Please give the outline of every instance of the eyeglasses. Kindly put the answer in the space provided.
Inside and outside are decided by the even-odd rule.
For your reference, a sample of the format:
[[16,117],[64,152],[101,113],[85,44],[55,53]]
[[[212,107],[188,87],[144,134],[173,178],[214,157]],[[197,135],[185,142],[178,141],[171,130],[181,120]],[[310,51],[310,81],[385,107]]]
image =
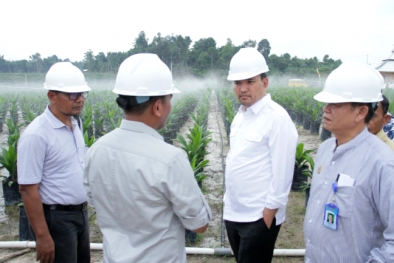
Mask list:
[[69,99],[73,101],[77,100],[77,99],[80,95],[82,99],[86,99],[88,95],[88,92],[71,93],[60,92],[57,93],[61,93],[64,94],[69,97]]

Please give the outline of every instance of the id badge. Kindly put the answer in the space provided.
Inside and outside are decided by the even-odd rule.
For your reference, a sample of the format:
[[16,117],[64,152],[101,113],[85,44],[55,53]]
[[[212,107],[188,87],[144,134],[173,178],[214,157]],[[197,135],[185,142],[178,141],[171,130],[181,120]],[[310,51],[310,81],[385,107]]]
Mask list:
[[331,203],[325,205],[324,214],[324,218],[323,225],[328,228],[333,230],[337,230],[338,224],[338,219],[339,209],[335,204]]

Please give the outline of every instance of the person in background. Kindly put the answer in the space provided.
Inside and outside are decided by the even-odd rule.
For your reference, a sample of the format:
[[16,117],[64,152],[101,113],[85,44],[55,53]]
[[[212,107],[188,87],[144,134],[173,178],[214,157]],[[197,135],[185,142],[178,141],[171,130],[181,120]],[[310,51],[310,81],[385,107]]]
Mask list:
[[[387,136],[390,140],[394,140],[394,116],[387,112],[387,113],[390,117],[386,124],[383,126],[383,130],[386,134]],[[389,108],[388,106],[387,109]]]
[[[305,256],[305,262],[309,263],[328,262],[344,262],[348,263],[371,262],[394,262],[394,156],[391,149],[381,140],[376,136],[368,132],[367,125],[372,118],[378,102],[383,100],[381,90],[384,85],[383,78],[377,70],[365,64],[352,62],[345,62],[332,72],[327,78],[323,91],[314,96],[315,100],[326,103],[324,108],[323,119],[324,128],[332,132],[335,138],[331,138],[322,143],[317,152],[311,185],[310,196],[304,221],[304,234],[306,247]],[[324,224],[324,215],[329,212],[333,213],[335,218],[335,225]]]
[[44,87],[48,92],[49,104],[43,114],[34,119],[21,135],[18,144],[18,158],[17,163],[19,188],[22,196],[25,208],[36,242],[37,260],[43,263],[51,262],[68,263],[85,263],[90,262],[90,249],[89,228],[87,210],[87,194],[83,184],[83,175],[85,151],[85,145],[80,125],[80,120],[77,116],[82,112],[87,92],[91,90],[87,85],[82,72],[69,62],[60,62],[53,65],[46,75]]
[[230,71],[227,79],[234,82],[234,92],[241,105],[231,125],[230,144],[230,150],[227,156],[225,176],[226,184],[226,190],[224,198],[224,218],[229,241],[237,263],[271,262],[275,244],[281,225],[285,219],[285,211],[294,171],[296,145],[298,136],[296,129],[286,110],[272,100],[270,94],[266,93],[269,81],[265,73],[269,70],[263,55],[253,48],[243,48],[234,55],[230,63]]
[[389,102],[386,97],[382,94],[383,100],[377,103],[377,109],[375,110],[373,118],[369,121],[368,126],[368,130],[382,140],[387,145],[393,150],[394,150],[394,142],[388,138],[386,134],[383,130],[384,125],[388,123],[391,118],[391,116],[387,113],[389,106]]
[[190,164],[182,150],[164,142],[162,136],[156,131],[164,127],[171,110],[171,102],[172,94],[180,92],[172,85],[172,76],[168,67],[155,54],[136,54],[126,59],[120,66],[113,92],[119,95],[116,101],[119,107],[124,110],[125,116],[121,123],[120,127],[100,138],[87,152],[84,182],[89,198],[89,203],[96,208],[98,224],[103,234],[103,262],[152,262],[181,263],[186,262],[185,239],[185,228],[201,233],[205,232],[211,217],[211,211],[194,177]]

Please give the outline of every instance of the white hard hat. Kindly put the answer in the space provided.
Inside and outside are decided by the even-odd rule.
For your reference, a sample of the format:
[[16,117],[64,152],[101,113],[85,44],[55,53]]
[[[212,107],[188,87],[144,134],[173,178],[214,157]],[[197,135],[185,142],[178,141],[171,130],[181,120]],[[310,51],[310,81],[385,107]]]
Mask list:
[[353,62],[346,62],[330,73],[325,83],[323,91],[322,91],[314,96],[315,100],[327,103],[338,103],[353,102],[368,103],[377,102],[383,100],[381,91],[384,87],[384,81],[382,75],[375,69],[365,64]]
[[172,79],[172,75],[167,65],[162,62],[156,54],[141,53],[133,55],[128,58],[120,65],[116,80],[115,87],[112,92],[120,95],[133,96],[162,96],[181,92],[173,86]]
[[232,57],[230,64],[229,76],[228,74],[227,80],[231,81],[248,79],[269,71],[269,69],[263,56],[257,49],[253,48],[242,48]]
[[80,69],[73,65],[69,62],[58,62],[51,66],[51,67],[47,73],[45,78],[44,89],[51,90],[59,91],[69,93],[90,91],[91,89],[88,87],[83,74]]

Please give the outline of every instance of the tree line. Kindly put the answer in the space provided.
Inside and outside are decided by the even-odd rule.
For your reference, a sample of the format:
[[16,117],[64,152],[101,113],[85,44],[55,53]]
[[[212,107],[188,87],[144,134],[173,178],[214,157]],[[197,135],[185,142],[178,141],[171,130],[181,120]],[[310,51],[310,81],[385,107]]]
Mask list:
[[[90,72],[117,72],[120,65],[126,58],[134,54],[146,52],[157,54],[163,62],[167,64],[172,71],[174,76],[181,76],[189,74],[197,76],[204,76],[209,72],[213,72],[225,75],[227,74],[230,61],[233,55],[242,47],[254,47],[263,54],[270,68],[270,74],[284,74],[295,77],[301,77],[316,76],[317,72],[316,67],[323,76],[327,75],[341,64],[341,60],[335,60],[325,55],[321,61],[316,57],[311,58],[301,59],[296,56],[292,57],[287,53],[280,55],[270,54],[271,48],[270,43],[266,38],[260,41],[252,40],[245,41],[239,46],[234,45],[230,38],[224,46],[218,47],[215,40],[212,37],[200,39],[193,43],[192,39],[189,36],[175,35],[162,36],[159,32],[150,43],[144,31],[141,31],[135,40],[131,49],[125,52],[100,52],[95,55],[91,49],[86,52],[82,61],[75,61],[73,64]],[[69,61],[69,59],[62,60],[55,55],[43,59],[40,54],[37,53],[30,56],[28,60],[9,61],[4,59],[4,55],[0,55],[0,72],[7,73],[36,73],[47,72],[54,63],[64,61]]]

